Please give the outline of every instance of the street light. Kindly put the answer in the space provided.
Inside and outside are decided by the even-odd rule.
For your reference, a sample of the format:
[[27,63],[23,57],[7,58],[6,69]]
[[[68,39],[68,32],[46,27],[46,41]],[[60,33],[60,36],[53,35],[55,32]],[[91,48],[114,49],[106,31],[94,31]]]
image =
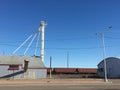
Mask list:
[[50,78],[52,78],[52,57],[50,55]]
[[106,53],[105,48],[104,37],[104,33],[102,33],[102,43],[103,51],[104,63],[104,72],[105,82],[108,82],[107,77],[107,73],[106,60]]
[[[106,53],[105,49],[104,36],[104,32],[102,32],[102,41],[103,53],[104,61],[103,59],[104,63],[104,77],[105,77],[104,81],[107,82],[108,82],[107,75],[107,71],[106,58]],[[112,28],[111,24],[109,27],[108,25],[108,29],[111,29]]]

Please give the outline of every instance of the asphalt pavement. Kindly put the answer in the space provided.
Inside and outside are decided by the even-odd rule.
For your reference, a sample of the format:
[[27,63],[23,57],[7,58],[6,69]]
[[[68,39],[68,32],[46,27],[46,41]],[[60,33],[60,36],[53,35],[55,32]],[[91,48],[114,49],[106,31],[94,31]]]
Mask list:
[[59,79],[41,79],[39,80],[0,80],[0,90],[120,90],[120,80],[118,79],[112,79],[108,81],[110,82],[107,82],[107,83],[100,79],[101,80],[95,79],[61,79],[63,80]]
[[0,85],[0,90],[120,90],[120,85],[104,84],[106,85],[102,84],[96,84],[98,85],[94,84],[96,85],[91,84],[87,84],[77,85],[44,85],[32,84],[28,84],[26,85]]
[[120,90],[120,85],[33,85],[29,84],[31,85],[0,85],[0,90]]

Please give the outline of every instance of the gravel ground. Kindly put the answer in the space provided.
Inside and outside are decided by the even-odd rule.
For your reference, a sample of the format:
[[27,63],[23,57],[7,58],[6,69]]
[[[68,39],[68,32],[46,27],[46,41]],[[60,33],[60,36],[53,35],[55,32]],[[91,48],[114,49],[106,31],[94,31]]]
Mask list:
[[[94,84],[101,83],[105,83],[103,79],[35,79],[31,80],[19,79],[0,79],[0,84],[24,84],[22,83],[27,84],[34,84],[32,83],[37,84],[76,84],[89,83],[94,83],[92,84],[96,83]],[[117,83],[119,80],[117,81],[113,81]]]

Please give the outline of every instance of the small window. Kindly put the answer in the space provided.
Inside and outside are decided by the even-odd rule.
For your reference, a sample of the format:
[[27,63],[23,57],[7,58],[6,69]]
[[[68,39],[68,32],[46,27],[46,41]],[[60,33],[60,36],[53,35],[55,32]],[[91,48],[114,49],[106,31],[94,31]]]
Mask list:
[[9,65],[8,71],[9,70],[19,70],[19,65]]

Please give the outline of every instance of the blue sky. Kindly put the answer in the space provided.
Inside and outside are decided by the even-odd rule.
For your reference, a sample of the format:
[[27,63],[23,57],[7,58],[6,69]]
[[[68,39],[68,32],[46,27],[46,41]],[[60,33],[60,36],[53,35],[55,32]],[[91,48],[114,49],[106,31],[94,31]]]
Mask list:
[[[89,68],[93,68],[98,66],[96,65],[103,59],[102,46],[101,32],[104,32],[105,36],[106,57],[120,57],[120,23],[120,0],[0,0],[0,54],[3,55],[11,55],[12,53],[24,40],[38,29],[40,22],[40,21],[44,20],[47,24],[47,25],[45,29],[45,65],[49,67],[49,59],[51,55],[52,57],[52,66],[55,67],[67,67],[67,52],[69,52],[69,67]],[[34,55],[33,48],[36,46],[33,44],[27,55]],[[25,46],[15,54],[18,55],[23,55],[23,50],[25,50],[26,46]],[[107,28],[112,25],[112,29]]]

